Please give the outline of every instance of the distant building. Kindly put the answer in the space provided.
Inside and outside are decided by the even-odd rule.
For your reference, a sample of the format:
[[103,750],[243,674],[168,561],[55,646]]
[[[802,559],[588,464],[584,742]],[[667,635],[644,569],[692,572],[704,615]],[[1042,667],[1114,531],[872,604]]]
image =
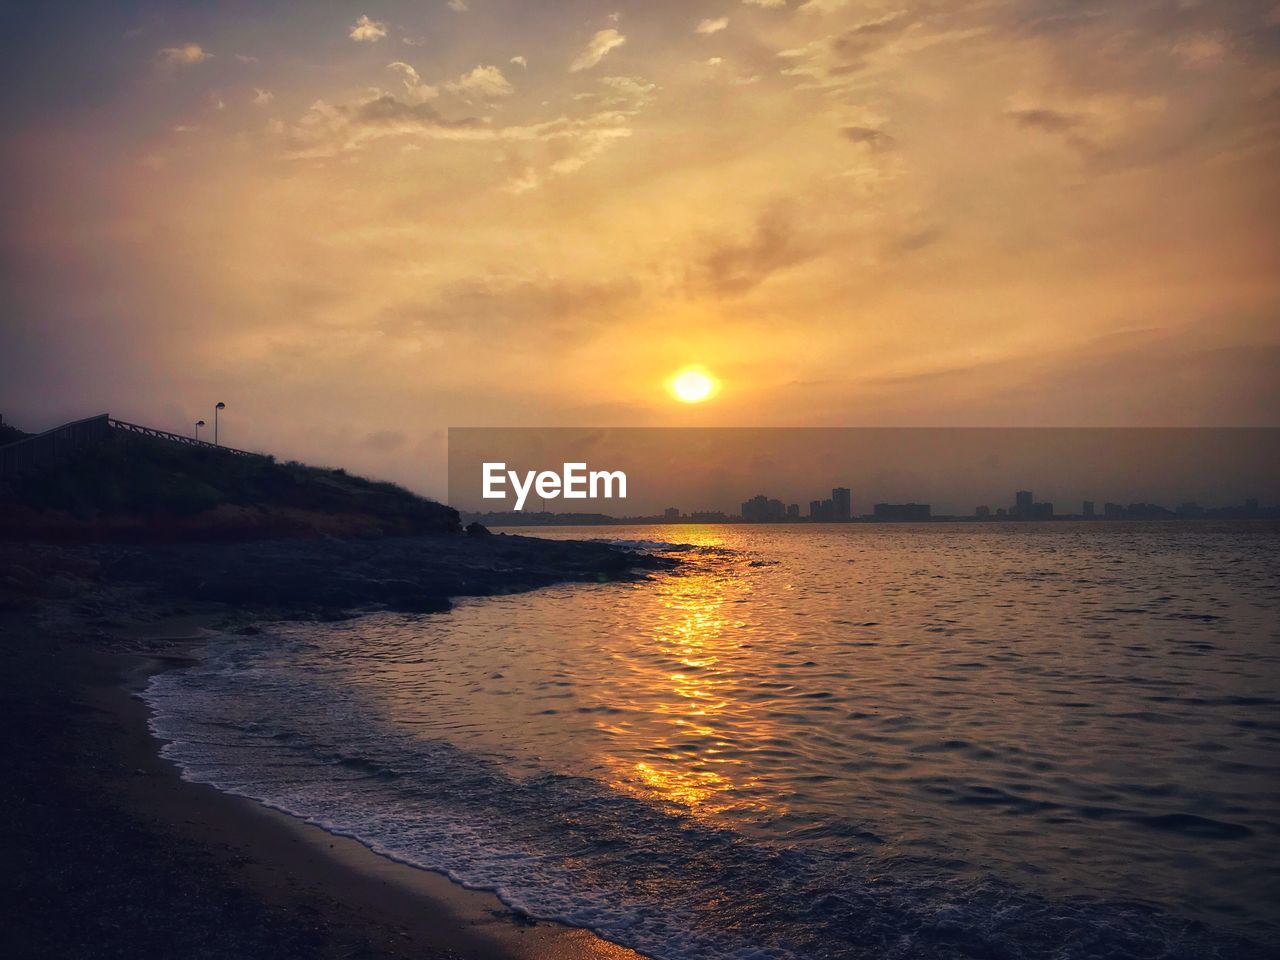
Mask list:
[[800,517],[800,506],[797,502],[787,505],[786,514],[788,520],[798,520]]
[[832,510],[832,519],[838,521],[849,521],[852,517],[852,510],[851,489],[838,487],[833,489],[831,498]]
[[744,521],[756,523],[771,522],[785,519],[786,509],[782,501],[761,495],[757,495],[750,500],[743,502],[741,506],[741,515]]
[[873,515],[876,520],[887,521],[916,521],[929,520],[931,516],[931,506],[927,504],[908,503],[904,504],[894,504],[880,503],[873,506]]
[[676,507],[669,507],[664,510],[663,517],[665,521],[672,522],[680,520],[680,510]]
[[721,511],[696,511],[689,514],[689,519],[694,522],[717,523],[722,523],[729,519],[727,515]]
[[1104,504],[1104,518],[1110,520],[1115,520],[1124,519],[1124,509],[1120,504],[1108,502]]
[[1015,492],[1015,503],[1010,513],[1014,519],[1025,520],[1045,520],[1053,518],[1053,505],[1049,503],[1036,503],[1032,492],[1025,490]]
[[1006,508],[1001,507],[997,508],[996,515],[999,518],[1007,518],[1008,514]]
[[975,508],[975,516],[979,519],[988,519],[991,515],[990,507],[985,505],[981,505]]
[[1259,512],[1259,502],[1257,498],[1248,498],[1245,502],[1245,511],[1248,516],[1256,516]]
[[819,500],[810,501],[810,519],[817,522],[829,522],[835,519],[834,505],[832,499]]
[[1082,514],[1083,518],[1088,520],[1095,519],[1096,515],[1095,510],[1095,502],[1090,500],[1084,500],[1082,506]]
[[1168,519],[1176,516],[1173,512],[1160,505],[1148,503],[1130,503],[1124,509],[1124,516],[1128,519]]

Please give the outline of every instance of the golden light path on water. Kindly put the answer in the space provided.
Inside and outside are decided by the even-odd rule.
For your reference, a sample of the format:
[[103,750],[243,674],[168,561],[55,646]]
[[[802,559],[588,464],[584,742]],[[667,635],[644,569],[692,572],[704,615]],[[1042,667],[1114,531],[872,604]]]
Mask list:
[[[742,810],[744,796],[759,796],[760,777],[745,773],[747,762],[740,749],[741,744],[723,729],[726,713],[736,716],[734,737],[751,739],[767,734],[767,723],[737,698],[739,678],[734,663],[745,649],[734,632],[740,624],[729,616],[730,587],[742,588],[742,581],[731,581],[718,572],[700,570],[685,576],[661,579],[656,586],[657,618],[647,639],[650,655],[634,661],[622,690],[634,691],[628,707],[641,707],[662,724],[675,728],[677,744],[662,735],[653,742],[662,751],[653,760],[637,760],[608,755],[601,759],[614,772],[613,787],[679,805],[696,815],[713,815],[732,807]],[[632,741],[636,733],[628,725],[600,723],[609,740]],[[698,538],[700,547],[718,545],[714,534]],[[660,663],[675,663],[679,668],[668,673],[653,668]]]

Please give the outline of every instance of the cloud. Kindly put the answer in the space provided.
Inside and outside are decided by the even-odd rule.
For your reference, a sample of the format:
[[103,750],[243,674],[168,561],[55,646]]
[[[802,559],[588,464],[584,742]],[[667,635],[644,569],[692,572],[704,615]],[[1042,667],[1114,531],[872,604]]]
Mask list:
[[1227,49],[1223,41],[1211,36],[1195,36],[1179,42],[1173,46],[1172,52],[1185,67],[1204,69],[1211,68],[1220,64],[1226,55]]
[[783,75],[808,78],[807,86],[832,87],[847,84],[854,74],[867,68],[876,54],[880,53],[916,22],[913,14],[907,11],[898,11],[858,23],[841,32],[778,53],[779,58],[790,61],[792,65],[782,70]]
[[450,10],[458,13],[467,12],[469,8],[465,0],[448,0],[448,6]]
[[469,349],[490,344],[499,336],[509,349],[541,351],[549,340],[558,344],[580,343],[599,330],[618,323],[627,306],[639,294],[635,281],[584,280],[564,278],[535,271],[527,272],[493,273],[455,281],[421,300],[398,303],[385,309],[374,321],[381,334],[400,340],[426,340],[447,348]]
[[597,65],[609,52],[625,43],[626,39],[617,29],[609,28],[597,32],[570,65],[570,72],[577,72],[591,68]]
[[156,56],[157,61],[165,66],[174,67],[180,67],[198,64],[213,58],[213,55],[207,52],[197,43],[186,43],[179,46],[164,48],[159,51]]
[[[337,108],[339,112],[347,114],[357,125],[384,126],[403,124],[427,124],[435,126],[465,126],[466,124],[447,124],[442,121],[438,112],[431,106],[421,103],[413,104],[402,101],[390,95],[380,95],[351,107],[347,106]],[[311,110],[315,111],[322,104],[318,102]]]
[[267,106],[274,100],[274,96],[270,91],[259,88],[255,88],[255,93],[251,101],[255,106]]
[[388,94],[380,94],[361,101],[335,104],[322,100],[316,100],[295,123],[280,130],[286,157],[293,159],[320,159],[363,149],[368,143],[390,137],[407,137],[423,139],[438,139],[464,133],[473,121],[445,122],[433,107],[425,103],[410,103]]
[[1032,108],[1009,111],[1006,115],[1020,127],[1054,133],[1067,133],[1079,127],[1083,121],[1082,116],[1047,108]]
[[509,62],[514,65],[517,65],[527,70],[528,63],[526,58],[522,55],[518,55],[511,58]]
[[747,292],[765,281],[770,275],[814,257],[818,252],[811,243],[803,241],[796,229],[791,216],[782,207],[774,207],[759,215],[749,238],[723,243],[702,258],[695,283],[719,295],[732,295]]
[[388,64],[388,69],[396,72],[400,75],[406,91],[405,96],[410,103],[421,103],[434,98],[438,95],[438,90],[433,86],[424,83],[415,69],[410,64],[399,61]]
[[625,97],[637,102],[645,102],[656,88],[655,84],[640,78],[620,76],[609,76],[600,79],[600,83],[612,90],[621,97]]
[[378,42],[387,36],[387,26],[384,22],[372,20],[366,15],[361,15],[350,30],[349,37],[353,40],[359,42]]
[[517,142],[526,141],[546,144],[546,150],[550,150],[554,158],[540,169],[527,163],[503,185],[506,192],[519,195],[541,187],[550,179],[569,175],[575,173],[602,155],[615,143],[632,136],[632,129],[626,124],[627,112],[618,110],[602,112],[577,121],[561,120],[531,128],[509,128],[499,132],[499,137]]
[[498,67],[490,65],[478,65],[470,72],[461,76],[458,80],[446,84],[446,89],[463,96],[475,96],[493,98],[510,96],[515,90]]
[[494,127],[474,118],[446,119],[429,103],[410,101],[377,91],[363,99],[345,103],[315,102],[295,123],[277,129],[285,158],[296,160],[320,160],[362,150],[378,141],[396,139],[409,144],[420,141],[441,141],[462,144],[500,144],[513,151],[537,146],[537,166],[516,153],[510,159],[520,163],[529,187],[540,185],[547,177],[571,174],[599,156],[609,145],[632,135],[629,122],[640,104],[616,105],[579,118],[561,117],[539,123]]
[[569,174],[577,171],[598,157],[616,140],[630,137],[632,132],[629,128],[618,126],[603,126],[598,128],[584,131],[574,140],[572,152],[552,163],[549,168],[550,172],[557,175]]
[[847,139],[856,144],[866,146],[874,152],[890,149],[897,143],[893,137],[876,128],[864,126],[845,126],[841,132]]
[[833,52],[847,62],[858,60],[882,46],[891,38],[906,29],[913,21],[912,15],[906,10],[886,14],[871,20],[864,21],[847,30],[832,42],[831,47]]
[[808,0],[797,9],[802,13],[817,14],[831,13],[842,9],[848,5],[849,0]]
[[698,23],[695,29],[696,33],[702,35],[711,35],[726,29],[730,20],[726,17],[722,17],[717,19],[704,19]]
[[743,0],[744,4],[757,7],[764,8],[774,9],[786,7],[788,0]]
[[1165,97],[1135,96],[1117,92],[1070,98],[1050,105],[1031,101],[1016,102],[1004,115],[1021,128],[1057,138],[1080,155],[1095,174],[1168,163],[1192,150],[1214,145],[1221,130],[1219,116],[1188,111],[1174,112]]

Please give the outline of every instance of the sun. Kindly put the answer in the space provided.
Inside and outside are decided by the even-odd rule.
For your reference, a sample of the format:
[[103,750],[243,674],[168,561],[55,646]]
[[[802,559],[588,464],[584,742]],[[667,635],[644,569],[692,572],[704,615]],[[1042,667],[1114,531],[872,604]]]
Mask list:
[[689,366],[675,373],[667,382],[668,391],[678,400],[684,403],[695,404],[707,400],[717,392],[719,385],[717,380],[702,366]]

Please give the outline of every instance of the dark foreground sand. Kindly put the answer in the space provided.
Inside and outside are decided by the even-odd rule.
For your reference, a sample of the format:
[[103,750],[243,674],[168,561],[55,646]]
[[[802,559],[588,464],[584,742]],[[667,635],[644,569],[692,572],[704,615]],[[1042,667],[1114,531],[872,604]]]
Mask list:
[[639,956],[584,931],[520,917],[491,895],[462,889],[442,876],[396,864],[359,845],[241,798],[183,781],[173,766],[162,759],[146,725],[148,708],[135,694],[151,671],[180,665],[197,652],[204,625],[246,622],[246,611],[213,602],[160,603],[158,595],[105,582],[100,567],[27,608],[8,597],[10,611],[0,615],[4,670],[0,674],[0,715],[4,721],[3,771],[0,784],[0,956],[8,958],[374,958],[391,957],[553,960]]

